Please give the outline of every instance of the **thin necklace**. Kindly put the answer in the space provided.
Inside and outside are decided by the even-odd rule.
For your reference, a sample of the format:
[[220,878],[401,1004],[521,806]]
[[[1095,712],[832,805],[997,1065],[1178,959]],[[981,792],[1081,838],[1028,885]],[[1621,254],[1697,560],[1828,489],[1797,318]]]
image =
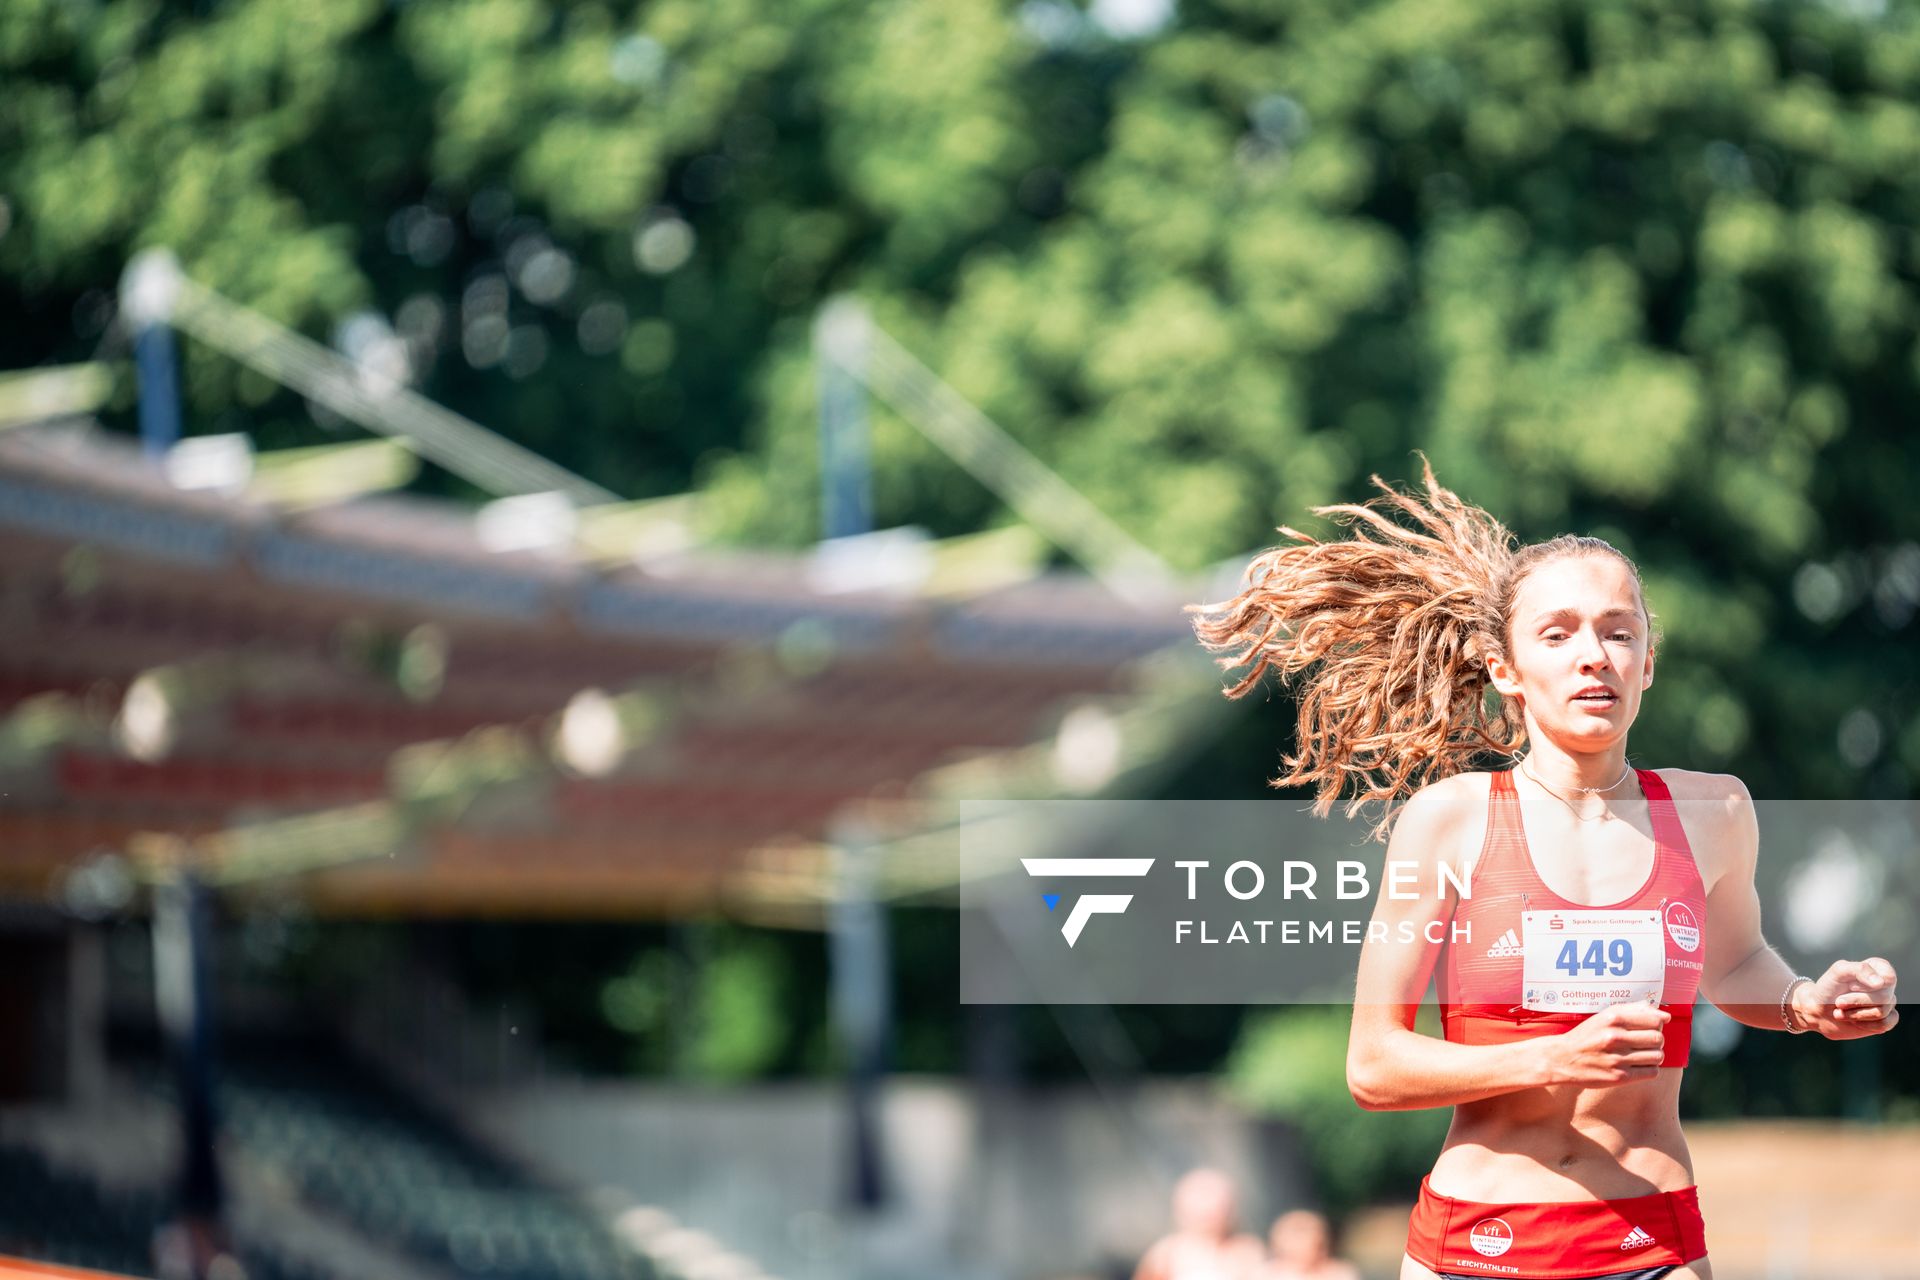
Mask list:
[[[1600,814],[1590,818],[1581,814],[1570,801],[1538,778],[1529,767],[1530,753],[1520,759],[1519,770],[1569,810],[1578,821],[1585,823],[1608,820],[1614,817],[1610,808],[1604,806]],[[1629,763],[1620,778],[1607,787],[1576,787],[1571,789],[1583,794],[1603,795],[1616,789],[1626,782],[1634,770]]]

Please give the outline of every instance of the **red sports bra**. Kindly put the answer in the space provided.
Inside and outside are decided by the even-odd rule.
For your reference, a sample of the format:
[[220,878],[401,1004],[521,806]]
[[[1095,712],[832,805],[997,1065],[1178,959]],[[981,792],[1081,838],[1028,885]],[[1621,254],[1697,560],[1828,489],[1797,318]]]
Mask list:
[[1471,941],[1447,942],[1437,968],[1444,1038],[1462,1044],[1492,1044],[1569,1031],[1589,1014],[1535,1011],[1522,1007],[1522,911],[1659,910],[1664,938],[1664,976],[1660,1007],[1673,1015],[1665,1027],[1664,1066],[1685,1066],[1688,1060],[1693,1003],[1704,968],[1705,889],[1669,790],[1656,772],[1635,770],[1648,803],[1656,847],[1652,872],[1640,890],[1623,902],[1591,905],[1572,902],[1553,893],[1539,877],[1527,846],[1518,799],[1510,772],[1493,773],[1485,841],[1467,883],[1471,895],[1460,900],[1453,921],[1471,923]]

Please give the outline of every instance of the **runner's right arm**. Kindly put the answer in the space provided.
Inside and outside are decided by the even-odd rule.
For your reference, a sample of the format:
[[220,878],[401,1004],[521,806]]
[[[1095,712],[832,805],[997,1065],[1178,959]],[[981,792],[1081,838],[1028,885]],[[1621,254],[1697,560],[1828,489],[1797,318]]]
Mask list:
[[1671,1015],[1649,1005],[1621,1005],[1600,1011],[1567,1033],[1494,1045],[1460,1045],[1414,1031],[1414,1022],[1444,944],[1426,941],[1428,924],[1437,921],[1444,937],[1458,900],[1451,887],[1438,893],[1438,869],[1444,862],[1459,872],[1469,815],[1486,800],[1464,776],[1431,785],[1416,793],[1398,816],[1387,852],[1388,861],[1417,865],[1418,896],[1389,899],[1383,873],[1372,919],[1386,925],[1386,940],[1365,942],[1359,966],[1347,1064],[1348,1086],[1358,1105],[1369,1110],[1400,1110],[1457,1105],[1550,1084],[1606,1086],[1655,1077],[1663,1053],[1661,1028]]

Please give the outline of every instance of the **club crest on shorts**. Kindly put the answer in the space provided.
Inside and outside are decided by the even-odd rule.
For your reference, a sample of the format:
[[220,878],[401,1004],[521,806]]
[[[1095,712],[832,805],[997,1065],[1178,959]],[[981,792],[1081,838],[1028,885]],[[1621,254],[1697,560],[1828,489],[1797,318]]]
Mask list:
[[1675,902],[1668,905],[1665,912],[1666,929],[1675,944],[1690,953],[1698,949],[1701,935],[1698,916],[1688,905],[1682,902]]
[[1471,1229],[1469,1235],[1470,1243],[1476,1252],[1485,1257],[1498,1257],[1504,1254],[1512,1247],[1514,1237],[1511,1227],[1501,1218],[1486,1218],[1476,1223]]

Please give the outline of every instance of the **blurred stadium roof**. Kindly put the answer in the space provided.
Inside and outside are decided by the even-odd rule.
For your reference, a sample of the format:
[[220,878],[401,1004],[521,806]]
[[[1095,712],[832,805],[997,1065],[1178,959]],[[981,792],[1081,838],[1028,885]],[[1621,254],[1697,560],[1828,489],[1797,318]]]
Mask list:
[[1223,702],[1179,608],[1192,594],[1125,600],[1077,573],[943,574],[965,556],[890,535],[810,554],[726,551],[668,539],[644,558],[611,558],[586,523],[544,533],[535,510],[473,512],[454,503],[387,493],[295,501],[257,472],[212,488],[181,488],[131,440],[71,417],[0,432],[0,601],[8,636],[0,666],[0,892],[64,898],[78,910],[122,890],[125,868],[191,858],[215,881],[297,883],[312,908],[328,914],[658,916],[713,910],[810,925],[831,888],[835,841],[851,830],[887,846],[884,888],[900,895],[952,888],[957,851],[941,834],[966,796],[1131,794],[1220,720]]

